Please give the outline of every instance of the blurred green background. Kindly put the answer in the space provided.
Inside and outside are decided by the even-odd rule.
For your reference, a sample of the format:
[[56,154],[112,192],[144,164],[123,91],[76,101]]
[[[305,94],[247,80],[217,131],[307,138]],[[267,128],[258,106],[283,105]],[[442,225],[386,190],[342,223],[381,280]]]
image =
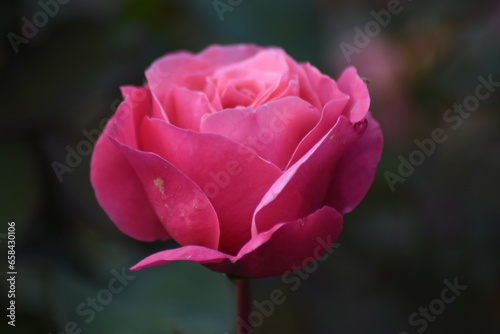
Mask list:
[[[86,132],[95,132],[102,120],[111,116],[120,98],[119,86],[144,82],[143,71],[152,61],[167,52],[182,49],[196,52],[211,44],[248,42],[283,47],[294,59],[310,62],[334,78],[348,65],[354,65],[370,82],[373,115],[379,120],[385,135],[385,149],[374,184],[363,203],[352,213],[346,215],[339,248],[294,290],[279,277],[257,280],[252,283],[254,299],[262,302],[276,288],[283,290],[287,299],[256,329],[256,333],[340,333],[500,333],[500,117],[500,91],[493,92],[455,130],[443,120],[443,113],[476,92],[479,75],[500,82],[500,3],[496,1],[401,1],[400,10],[385,27],[373,30],[367,41],[346,59],[341,45],[355,46],[356,34],[375,19],[370,11],[388,10],[388,1],[221,0],[230,8],[220,17],[211,0],[170,1],[150,0],[123,0],[103,1],[59,0],[56,7],[44,6],[51,1],[10,1],[2,2],[0,58],[1,111],[0,132],[0,247],[6,255],[7,221],[16,221],[17,236],[16,328],[7,326],[5,314],[1,325],[10,333],[121,333],[234,333],[234,288],[224,276],[194,264],[178,263],[130,273],[119,292],[109,294],[109,285],[115,275],[152,252],[174,246],[170,243],[141,243],[121,234],[98,206],[89,182],[89,153],[58,178],[52,167],[54,161],[64,164],[68,150],[85,150]],[[391,191],[386,179],[386,171],[397,173],[400,155],[406,159],[417,147],[413,140],[429,138],[433,129],[442,127],[448,136],[414,172]],[[455,281],[468,288],[425,326],[410,324],[409,316],[439,299],[446,280]],[[2,285],[3,310],[7,305],[7,287]],[[39,24],[30,31],[25,20]],[[90,304],[98,300],[93,312]]]

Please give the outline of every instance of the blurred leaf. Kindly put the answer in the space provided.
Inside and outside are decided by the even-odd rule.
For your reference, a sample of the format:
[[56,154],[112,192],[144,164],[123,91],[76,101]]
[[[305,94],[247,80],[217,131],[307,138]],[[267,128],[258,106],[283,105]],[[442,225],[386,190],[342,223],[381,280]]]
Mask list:
[[25,146],[19,143],[3,142],[0,145],[0,224],[2,224],[1,234],[6,230],[5,224],[9,221],[16,221],[16,226],[17,236],[21,233],[22,227],[34,214],[40,202],[41,188],[41,182],[39,173],[37,169],[37,163],[33,156],[31,151]]
[[[84,332],[101,333],[133,334],[180,333],[219,334],[232,329],[234,318],[234,303],[231,284],[223,275],[212,272],[196,264],[178,262],[168,265],[135,272],[127,271],[127,275],[134,277],[122,291],[113,295],[112,301],[107,305],[97,304],[103,307],[102,312],[95,312],[95,318],[87,324],[88,316],[81,316],[76,313],[76,308],[81,302],[86,303],[87,297],[95,298],[101,289],[106,289],[113,276],[112,269],[97,285],[68,274],[59,274],[55,282],[54,298],[53,302],[64,320],[77,322]],[[115,267],[116,272],[122,273],[122,267]],[[91,309],[87,306],[80,310]]]

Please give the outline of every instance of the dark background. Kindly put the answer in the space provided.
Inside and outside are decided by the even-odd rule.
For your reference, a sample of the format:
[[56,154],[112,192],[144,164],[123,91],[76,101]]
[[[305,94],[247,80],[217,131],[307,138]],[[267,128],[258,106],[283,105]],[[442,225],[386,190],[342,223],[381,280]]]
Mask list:
[[[141,243],[121,234],[98,206],[89,182],[89,144],[85,133],[98,133],[100,121],[111,116],[120,98],[119,85],[142,85],[144,69],[155,59],[171,50],[184,49],[197,52],[214,42],[224,44],[246,42],[283,47],[294,59],[310,62],[334,78],[349,64],[340,47],[342,42],[354,45],[355,31],[374,19],[369,12],[387,9],[388,1],[336,1],[246,0],[224,13],[222,22],[211,1],[112,0],[97,1],[66,0],[44,23],[41,5],[35,1],[7,1],[2,3],[0,58],[0,168],[1,248],[6,257],[7,221],[15,221],[17,238],[16,327],[6,326],[7,319],[2,312],[2,326],[8,327],[7,333],[69,333],[74,325],[84,333],[222,333],[234,330],[234,288],[225,277],[196,264],[176,263],[132,273],[133,277],[119,294],[104,293],[114,275],[151,253],[174,245],[170,243]],[[493,92],[455,131],[442,119],[445,111],[475,93],[479,75],[500,82],[500,3],[496,1],[403,1],[401,11],[352,57],[352,63],[370,82],[373,115],[380,121],[385,137],[385,147],[374,185],[360,207],[346,216],[339,248],[293,291],[290,284],[278,277],[253,281],[253,295],[258,302],[268,299],[273,289],[281,289],[286,297],[256,330],[256,334],[273,333],[419,333],[500,333],[500,195],[500,143],[499,122],[500,91]],[[443,128],[448,138],[391,192],[385,172],[397,173],[400,155],[407,160],[417,147],[413,141],[429,138],[433,129]],[[409,315],[430,304],[438,308],[445,279],[468,287],[424,326],[409,324]],[[22,35],[23,17],[32,22],[35,14],[43,25],[15,49],[7,36]],[[77,313],[78,305],[88,310],[87,297],[104,300],[94,318]],[[78,149],[83,153],[71,159],[72,166],[58,178],[52,166],[55,161],[67,166],[67,152]],[[7,307],[7,287],[2,284],[2,310]]]

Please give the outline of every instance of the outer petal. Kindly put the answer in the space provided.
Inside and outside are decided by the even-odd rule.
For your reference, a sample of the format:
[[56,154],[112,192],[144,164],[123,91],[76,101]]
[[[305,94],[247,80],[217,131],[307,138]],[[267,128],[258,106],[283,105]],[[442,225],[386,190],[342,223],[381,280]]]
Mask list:
[[[178,248],[162,251],[149,256],[142,260],[130,269],[133,270],[139,270],[145,268],[166,264],[175,261],[187,261],[204,264],[209,263],[221,263],[220,266],[229,269],[231,266],[231,260],[235,260],[236,258],[227,254],[220,252],[216,250],[200,246],[186,246]],[[220,270],[223,272],[228,272],[224,270]]]
[[357,70],[353,67],[348,67],[341,75],[337,82],[339,88],[345,93],[351,97],[351,98],[346,108],[344,115],[348,117],[352,123],[358,122],[365,118],[370,105],[370,98],[367,86],[363,80],[357,75]]
[[250,238],[250,229],[253,213],[258,203],[274,181],[281,175],[281,171],[275,166],[263,160],[250,150],[220,135],[209,133],[200,133],[175,127],[163,121],[156,119],[146,119],[143,124],[141,143],[141,150],[153,152],[169,161],[198,185],[210,200],[218,215],[220,226],[220,243],[218,249],[229,254],[236,254],[240,249]]
[[330,187],[328,204],[333,206],[343,214],[352,211],[361,201],[368,191],[373,181],[377,166],[380,160],[383,147],[383,137],[382,132],[378,124],[369,113],[367,119],[368,120],[367,129],[361,138],[351,146],[348,149],[342,158],[338,163],[335,174],[335,178]]
[[148,113],[150,97],[149,92],[146,88],[122,87],[122,92],[125,99],[119,106],[117,112],[109,121],[103,133],[99,138],[94,148],[91,162],[90,177],[98,202],[111,219],[123,233],[142,241],[165,240],[171,238],[161,224],[148,200],[141,183],[136,173],[122,153],[110,140],[107,134],[112,133],[128,146],[137,147],[136,129],[141,123],[141,119]]
[[91,173],[90,178],[98,201],[100,205],[119,229],[124,233],[138,240],[145,241],[165,240],[170,238],[168,234],[161,224],[148,200],[141,183],[134,170],[122,153],[110,140],[107,135],[103,134],[96,143],[92,157],[91,164]]
[[265,277],[281,275],[288,271],[295,271],[324,255],[329,249],[340,234],[342,227],[342,216],[331,207],[323,207],[309,216],[293,222],[281,223],[275,226],[269,231],[264,232],[251,239],[242,249],[237,256],[228,255],[215,250],[197,246],[188,246],[159,252],[147,257],[130,269],[137,270],[153,266],[165,264],[179,260],[201,263],[213,270],[240,276],[253,277]]
[[124,99],[120,105],[119,105],[115,115],[109,120],[106,132],[108,133],[112,133],[114,137],[119,138],[120,142],[134,148],[137,148],[137,132],[141,125],[143,118],[147,116],[151,110],[151,95],[149,90],[142,87],[125,86],[120,88]]
[[287,170],[273,185],[265,195],[257,208],[252,229],[252,234],[268,230],[278,221],[291,221],[306,216],[325,205],[325,200],[328,193],[330,184],[335,177],[336,165],[343,155],[347,148],[361,136],[365,129],[364,123],[352,125],[346,117],[341,116],[333,128],[305,155]]
[[201,131],[217,133],[241,144],[253,150],[261,157],[271,162],[280,168],[284,169],[300,141],[318,122],[320,116],[318,110],[308,103],[296,97],[286,97],[280,100],[267,103],[254,110],[250,108],[242,109],[228,109],[211,115],[204,120],[201,126]]
[[207,198],[195,183],[166,161],[154,154],[136,150],[122,144],[115,140],[111,139],[116,146],[120,149],[141,180],[143,189],[161,222],[172,238],[182,245],[198,245],[216,249],[219,241],[219,228],[217,215]]
[[333,208],[326,206],[309,215],[292,222],[277,225],[271,230],[260,234],[247,243],[238,255],[239,260],[235,263],[234,274],[251,277],[264,277],[281,275],[288,271],[296,271],[325,254],[330,248],[342,231],[342,216]]

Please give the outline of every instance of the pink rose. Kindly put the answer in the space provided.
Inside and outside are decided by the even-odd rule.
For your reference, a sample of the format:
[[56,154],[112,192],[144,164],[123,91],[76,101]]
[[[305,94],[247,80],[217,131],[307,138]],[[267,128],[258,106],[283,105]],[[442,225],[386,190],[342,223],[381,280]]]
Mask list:
[[146,71],[147,83],[142,87],[122,87],[124,99],[96,144],[91,163],[91,181],[99,202],[111,219],[123,233],[142,241],[174,239],[181,247],[164,251],[148,256],[131,269],[138,269],[183,260],[200,263],[216,271],[250,277],[274,276],[305,265],[304,259],[321,257],[339,236],[342,228],[343,214],[352,210],[363,198],[371,185],[382,150],[382,132],[368,111],[370,99],[366,85],[352,68],[346,69],[337,82],[322,74],[308,63],[297,63],[279,48],[248,45],[229,46],[212,46],[198,54],[175,52],[160,58]]

